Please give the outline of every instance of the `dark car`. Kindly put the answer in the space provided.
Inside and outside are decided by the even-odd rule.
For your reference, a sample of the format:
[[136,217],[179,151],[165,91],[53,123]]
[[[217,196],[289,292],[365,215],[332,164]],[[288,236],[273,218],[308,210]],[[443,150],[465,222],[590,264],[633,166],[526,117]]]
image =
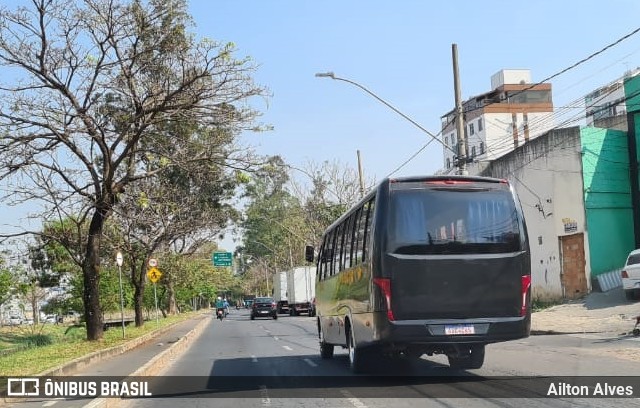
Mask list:
[[254,300],[251,311],[251,320],[253,320],[257,317],[270,317],[277,320],[277,313],[276,304],[273,298],[269,297],[259,297]]

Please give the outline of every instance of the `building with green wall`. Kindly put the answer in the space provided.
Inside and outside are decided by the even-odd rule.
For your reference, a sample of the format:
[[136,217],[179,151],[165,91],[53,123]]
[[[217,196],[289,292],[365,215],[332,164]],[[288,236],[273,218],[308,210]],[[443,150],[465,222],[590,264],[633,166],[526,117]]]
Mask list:
[[627,131],[587,127],[581,129],[582,166],[585,216],[589,233],[589,245],[592,284],[601,274],[617,273],[623,265],[630,250],[635,248],[632,204],[629,173],[629,158],[627,142]]

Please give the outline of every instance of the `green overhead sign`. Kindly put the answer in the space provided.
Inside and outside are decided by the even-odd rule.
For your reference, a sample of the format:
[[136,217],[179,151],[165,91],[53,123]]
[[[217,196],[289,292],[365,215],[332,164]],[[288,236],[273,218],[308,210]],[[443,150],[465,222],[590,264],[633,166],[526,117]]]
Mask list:
[[230,252],[214,252],[212,258],[213,266],[231,266],[232,264],[232,253]]

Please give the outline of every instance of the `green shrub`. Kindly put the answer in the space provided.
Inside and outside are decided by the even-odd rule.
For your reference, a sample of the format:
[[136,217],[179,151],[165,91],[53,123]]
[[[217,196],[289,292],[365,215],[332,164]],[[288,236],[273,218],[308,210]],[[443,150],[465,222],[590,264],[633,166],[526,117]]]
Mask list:
[[533,299],[532,302],[532,312],[538,312],[556,305],[562,304],[560,303],[562,302],[549,300]]
[[40,347],[49,345],[54,344],[53,339],[50,335],[40,334],[34,334],[32,335],[28,335],[21,339],[21,342],[24,346],[29,348],[34,347]]

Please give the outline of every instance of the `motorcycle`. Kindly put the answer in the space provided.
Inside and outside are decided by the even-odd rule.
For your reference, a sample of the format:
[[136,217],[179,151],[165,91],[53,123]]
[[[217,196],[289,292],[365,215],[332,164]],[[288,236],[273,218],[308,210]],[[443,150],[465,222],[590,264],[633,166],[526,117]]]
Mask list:
[[218,309],[217,312],[217,317],[221,322],[224,318],[225,316],[225,314],[223,309]]

